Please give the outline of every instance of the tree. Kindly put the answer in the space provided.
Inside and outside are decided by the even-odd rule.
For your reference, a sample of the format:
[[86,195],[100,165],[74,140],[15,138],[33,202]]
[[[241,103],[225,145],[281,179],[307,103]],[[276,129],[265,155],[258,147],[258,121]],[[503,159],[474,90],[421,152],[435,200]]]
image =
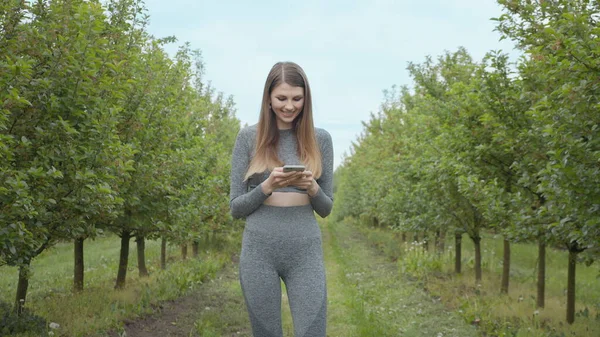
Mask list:
[[520,72],[523,76],[524,92],[534,103],[530,111],[533,132],[543,138],[547,146],[542,154],[547,164],[537,172],[536,177],[544,197],[537,210],[540,215],[553,220],[548,227],[553,240],[563,242],[569,250],[569,272],[567,292],[567,322],[574,323],[575,268],[578,254],[585,250],[598,248],[600,240],[600,179],[598,163],[600,159],[598,132],[600,102],[597,93],[600,88],[598,77],[600,70],[600,39],[597,31],[600,6],[598,2],[581,0],[575,1],[558,0],[535,3],[524,1],[498,1],[505,7],[505,13],[498,20],[498,28],[505,36],[514,40],[527,55],[520,67]]
[[120,94],[119,88],[111,87],[112,77],[107,65],[112,60],[107,41],[101,37],[105,26],[103,9],[98,3],[73,0],[34,3],[18,2],[3,3],[1,14],[11,23],[4,26],[5,32],[0,41],[6,56],[1,62],[0,67],[8,70],[0,75],[1,92],[8,94],[4,97],[2,138],[9,144],[7,169],[2,172],[2,185],[0,193],[2,227],[13,229],[0,232],[2,262],[20,267],[15,309],[20,314],[26,298],[31,260],[57,241],[97,235],[94,221],[113,218],[122,202],[114,188],[118,178],[126,173],[126,164],[113,165],[127,159],[129,154],[115,135],[116,118],[114,113],[117,108],[107,96]]

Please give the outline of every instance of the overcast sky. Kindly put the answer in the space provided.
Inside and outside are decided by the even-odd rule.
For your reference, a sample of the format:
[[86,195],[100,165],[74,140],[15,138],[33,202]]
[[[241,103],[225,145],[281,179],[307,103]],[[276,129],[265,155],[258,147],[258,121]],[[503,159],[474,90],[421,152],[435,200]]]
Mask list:
[[436,56],[447,50],[452,52],[462,45],[479,61],[487,51],[501,49],[514,55],[513,45],[509,40],[499,41],[500,34],[493,31],[496,23],[489,18],[501,16],[501,7],[492,0],[406,0],[330,1],[308,0],[299,1],[271,0],[238,1],[226,0],[147,0],[146,5],[150,18],[149,32],[157,37],[176,36],[179,43],[167,48],[172,54],[181,43],[190,42],[192,49],[201,49],[206,67],[205,79],[227,96],[232,95],[236,104],[236,115],[242,122],[250,125],[257,122],[264,83],[273,64],[279,61],[292,61],[298,63],[306,72],[312,91],[315,126],[326,129],[332,135],[335,155],[334,164],[336,168],[362,129],[361,121],[367,121],[371,112],[376,113],[383,99],[383,91],[395,85],[412,85],[406,69],[408,62],[422,63],[427,55]]

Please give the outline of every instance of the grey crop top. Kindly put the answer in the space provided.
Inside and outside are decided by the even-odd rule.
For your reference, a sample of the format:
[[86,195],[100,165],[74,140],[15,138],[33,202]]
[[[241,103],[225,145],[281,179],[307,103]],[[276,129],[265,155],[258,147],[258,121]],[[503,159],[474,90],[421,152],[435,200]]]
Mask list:
[[[261,174],[255,174],[243,181],[251,159],[254,153],[257,124],[243,128],[239,131],[232,154],[230,181],[230,208],[233,218],[245,218],[263,204],[269,196],[264,193],[261,184],[270,176],[270,171],[266,171]],[[323,217],[330,214],[333,203],[333,148],[331,136],[325,129],[315,128],[317,142],[320,148],[322,159],[322,175],[316,180],[320,188],[316,195],[310,198],[310,202],[316,213]],[[284,164],[301,164],[297,152],[297,139],[295,133],[291,128],[284,130],[279,130],[279,145],[277,150],[279,158]],[[277,189],[273,192],[294,192],[307,194],[307,191],[289,186],[284,188]]]

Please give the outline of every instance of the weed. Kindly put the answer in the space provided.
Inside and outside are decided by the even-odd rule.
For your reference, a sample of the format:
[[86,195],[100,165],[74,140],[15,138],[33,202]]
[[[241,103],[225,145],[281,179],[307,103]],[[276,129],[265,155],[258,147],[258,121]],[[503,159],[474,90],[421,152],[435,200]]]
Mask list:
[[38,336],[48,336],[47,329],[48,325],[45,319],[39,316],[32,314],[26,307],[21,315],[17,316],[11,305],[5,302],[0,302],[0,335],[5,336],[27,333]]

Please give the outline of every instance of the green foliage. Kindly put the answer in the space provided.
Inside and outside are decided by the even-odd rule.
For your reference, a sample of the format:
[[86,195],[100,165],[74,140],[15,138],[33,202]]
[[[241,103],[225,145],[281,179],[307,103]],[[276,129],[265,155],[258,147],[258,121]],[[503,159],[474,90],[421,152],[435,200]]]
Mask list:
[[201,284],[208,279],[212,278],[217,271],[221,269],[225,261],[222,257],[218,259],[210,257],[203,263],[199,263],[195,262],[183,264],[178,264],[172,267],[168,273],[163,273],[157,277],[156,284],[153,288],[147,288],[145,293],[147,294],[150,301],[153,297],[166,298],[176,298],[184,294],[191,289]]
[[39,316],[32,314],[29,310],[25,310],[21,315],[17,316],[11,305],[7,303],[0,301],[0,333],[4,336],[17,335],[25,332],[39,336],[47,336],[47,323],[45,319]]
[[5,51],[0,67],[6,69],[0,76],[0,91],[4,93],[2,139],[10,140],[3,166],[0,193],[0,200],[3,210],[0,221],[6,229],[0,235],[0,260],[11,265],[26,264],[49,245],[60,239],[97,234],[91,221],[114,218],[122,200],[115,189],[117,177],[126,174],[122,167],[110,164],[121,160],[126,161],[129,155],[113,132],[117,122],[115,112],[118,108],[113,97],[120,94],[119,87],[114,85],[115,78],[107,65],[116,61],[115,55],[110,53],[110,44],[105,35],[106,24],[103,9],[97,2],[59,1],[33,3],[12,1],[3,3],[3,12],[12,21],[0,39]]
[[128,232],[135,236],[152,238],[162,236],[174,242],[198,241],[209,233],[221,230],[233,224],[228,209],[229,154],[238,126],[233,101],[203,83],[203,66],[200,52],[184,44],[172,58],[164,51],[164,46],[175,41],[175,37],[153,38],[146,30],[148,19],[142,0],[55,0],[51,1],[5,1],[0,4],[1,27],[0,44],[0,180],[0,265],[25,266],[47,248],[61,241],[94,237],[105,231]]
[[[436,59],[428,57],[421,63],[409,63],[408,70],[413,80],[412,87],[392,88],[386,95],[379,112],[363,123],[363,132],[353,145],[353,149],[336,172],[336,219],[357,218],[366,226],[382,224],[399,230],[426,233],[445,231],[465,233],[475,242],[480,242],[482,229],[493,229],[512,242],[538,240],[567,248],[576,253],[586,251],[585,260],[590,264],[597,260],[600,242],[600,104],[598,75],[600,71],[599,3],[587,1],[554,1],[500,0],[505,12],[498,20],[497,28],[503,35],[516,41],[524,56],[513,62],[500,51],[491,51],[480,61],[474,61],[464,48],[445,53]],[[475,269],[480,268],[480,261],[476,260]]]
[[398,262],[400,270],[407,275],[420,280],[424,280],[428,274],[441,272],[445,262],[440,255],[428,253],[423,248],[423,242],[412,242],[405,248],[405,252],[402,257]]
[[541,206],[539,212],[549,216],[552,220],[548,228],[557,239],[579,249],[597,248],[600,241],[600,224],[598,214],[600,208],[600,144],[598,127],[600,123],[600,100],[597,94],[600,87],[598,76],[600,69],[600,39],[598,35],[598,14],[600,6],[596,1],[545,1],[540,4],[530,4],[523,1],[500,1],[506,8],[504,16],[500,16],[498,29],[507,37],[514,39],[528,55],[519,65],[525,89],[523,94],[534,103],[532,109],[526,113],[533,123],[532,133],[543,139],[546,146],[542,155],[546,157],[537,174],[540,188],[548,202]]

